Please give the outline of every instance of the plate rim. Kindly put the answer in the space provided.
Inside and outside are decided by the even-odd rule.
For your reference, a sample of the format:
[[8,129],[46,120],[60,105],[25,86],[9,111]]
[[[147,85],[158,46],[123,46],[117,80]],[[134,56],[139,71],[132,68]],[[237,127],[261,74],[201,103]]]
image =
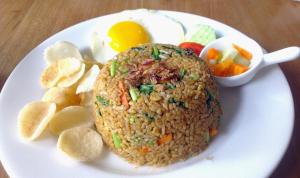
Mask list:
[[[6,80],[0,92],[0,103],[2,103],[4,93],[6,93],[7,87],[9,81],[13,80],[12,76],[13,77],[16,72],[29,57],[36,49],[40,48],[43,44],[59,35],[64,32],[77,27],[83,24],[100,18],[104,18],[108,16],[112,16],[123,11],[119,11],[100,16],[94,17],[80,22],[63,29],[49,36],[32,49],[24,56],[22,58],[18,63],[13,70],[6,79]],[[272,166],[270,166],[270,170],[266,172],[266,176],[270,176],[278,166],[286,152],[289,147],[294,129],[295,112],[294,101],[290,86],[286,77],[281,68],[276,64],[280,72],[284,79],[284,82],[287,87],[287,91],[289,98],[289,103],[292,107],[291,108],[291,129],[289,129],[288,138],[285,143],[286,143],[276,161],[274,161]],[[212,21],[223,26],[225,26],[233,31],[249,38],[249,36],[238,30],[224,23],[214,19],[207,17],[199,15],[186,12],[168,10],[152,9],[145,9],[148,10],[152,10],[160,12],[164,14],[169,15],[173,18],[177,15],[181,15],[183,14],[189,16],[193,16],[199,18],[199,17],[208,21]],[[16,175],[9,164],[7,160],[3,150],[0,144],[0,160],[4,169],[9,176],[16,177],[13,175]],[[124,9],[127,10],[140,10],[138,9]],[[0,108],[4,107],[0,105]],[[162,174],[162,176],[164,175],[166,174]]]

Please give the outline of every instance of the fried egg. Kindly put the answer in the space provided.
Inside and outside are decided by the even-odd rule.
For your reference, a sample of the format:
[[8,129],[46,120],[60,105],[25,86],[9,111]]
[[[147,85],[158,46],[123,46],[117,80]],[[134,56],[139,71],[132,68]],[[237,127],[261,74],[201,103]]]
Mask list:
[[101,61],[103,62],[111,59],[118,53],[124,51],[140,44],[149,43],[161,43],[177,45],[181,43],[184,39],[184,30],[182,24],[171,18],[157,11],[152,11],[144,9],[140,9],[138,10],[130,10],[121,12],[107,24],[99,24],[93,29],[91,43],[91,49],[94,57],[97,61]]

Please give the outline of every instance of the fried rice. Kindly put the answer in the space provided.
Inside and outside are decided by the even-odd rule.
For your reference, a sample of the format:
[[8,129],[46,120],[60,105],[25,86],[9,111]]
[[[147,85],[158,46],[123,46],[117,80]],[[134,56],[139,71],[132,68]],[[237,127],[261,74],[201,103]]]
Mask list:
[[144,44],[146,45],[137,46],[119,54],[113,59],[107,62],[101,70],[94,89],[94,112],[96,116],[95,124],[104,141],[112,151],[124,158],[129,162],[139,165],[164,166],[190,157],[198,154],[207,148],[213,135],[212,132],[218,128],[220,117],[222,113],[219,101],[219,95],[217,86],[205,62],[199,58],[190,50],[180,48],[176,46],[163,44]]

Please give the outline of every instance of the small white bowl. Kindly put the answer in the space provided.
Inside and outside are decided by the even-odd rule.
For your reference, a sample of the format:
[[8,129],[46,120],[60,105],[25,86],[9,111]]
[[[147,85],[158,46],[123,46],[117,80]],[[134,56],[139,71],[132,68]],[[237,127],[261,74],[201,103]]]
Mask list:
[[227,49],[233,45],[231,44],[235,44],[249,51],[252,55],[251,63],[248,70],[241,74],[229,77],[223,77],[215,76],[217,82],[224,86],[230,87],[239,86],[244,84],[248,82],[254,77],[258,70],[266,66],[278,63],[285,62],[296,59],[300,56],[300,47],[290,47],[286,48],[267,54],[263,54],[263,49],[258,45],[259,44],[252,39],[240,36],[227,36],[218,39],[212,42],[205,46],[205,48],[201,51],[200,56],[202,59],[206,60],[207,52],[210,48],[214,48],[218,50],[223,51]]

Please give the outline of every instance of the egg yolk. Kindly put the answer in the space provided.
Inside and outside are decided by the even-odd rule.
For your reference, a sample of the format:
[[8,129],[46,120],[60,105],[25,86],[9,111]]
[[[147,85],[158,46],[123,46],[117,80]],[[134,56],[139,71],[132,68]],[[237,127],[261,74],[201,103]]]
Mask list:
[[148,34],[144,28],[139,24],[135,22],[131,21],[123,21],[115,24],[109,29],[108,34],[108,35],[111,39],[110,45],[112,49],[113,49],[119,52],[126,50],[139,44],[141,44],[150,42],[150,39]]

